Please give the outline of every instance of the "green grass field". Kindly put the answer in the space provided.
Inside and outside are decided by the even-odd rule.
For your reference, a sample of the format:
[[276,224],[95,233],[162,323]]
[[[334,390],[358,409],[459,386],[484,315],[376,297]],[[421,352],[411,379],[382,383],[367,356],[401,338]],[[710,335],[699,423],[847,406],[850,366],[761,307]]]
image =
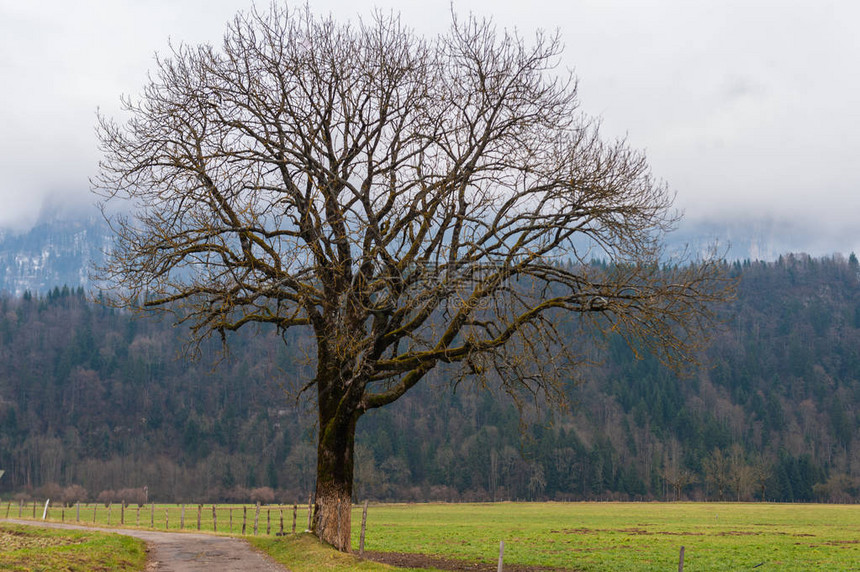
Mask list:
[[[703,503],[503,503],[499,504],[432,504],[371,506],[368,513],[366,550],[393,552],[415,552],[490,563],[497,561],[499,541],[504,541],[506,564],[538,565],[585,571],[630,571],[677,570],[680,547],[685,546],[685,571],[788,570],[860,570],[860,506],[830,505]],[[358,508],[353,515],[353,546],[357,546],[361,512]]]
[[0,570],[47,572],[65,571],[72,572],[117,571],[138,571],[144,569],[146,558],[145,543],[140,540],[118,535],[93,532],[46,529],[1,523],[0,528]]
[[[365,546],[368,551],[415,553],[473,562],[496,563],[500,541],[505,541],[505,563],[591,572],[677,570],[680,547],[685,546],[685,571],[786,570],[860,571],[860,505],[767,504],[763,503],[499,503],[495,504],[383,504],[370,506]],[[276,539],[282,513],[286,533],[292,530],[292,507],[261,507],[257,535],[252,542],[297,572],[304,570],[381,570],[387,567],[332,553],[305,534]],[[182,510],[179,505],[156,505],[153,511],[148,505],[140,510],[140,528],[149,528],[151,518],[157,530],[179,530]],[[218,533],[229,533],[230,514],[233,518],[232,534],[240,534],[243,513],[246,517],[246,536],[253,536],[254,505],[221,505],[217,507]],[[80,523],[108,525],[107,508],[88,504],[80,509]],[[110,525],[138,526],[138,507],[128,507],[122,515],[118,504],[111,508]],[[54,521],[76,522],[78,512],[73,508],[52,508],[47,517]],[[185,505],[184,529],[197,531],[197,505]],[[214,531],[211,504],[201,510],[201,531]],[[356,507],[353,514],[353,545],[357,551],[362,508]],[[297,531],[303,531],[307,524],[307,506],[298,508]],[[23,517],[32,518],[32,505],[21,512]],[[12,506],[9,516],[17,519],[17,505]],[[9,505],[0,505],[0,515],[4,516]],[[44,506],[37,505],[37,521]]]

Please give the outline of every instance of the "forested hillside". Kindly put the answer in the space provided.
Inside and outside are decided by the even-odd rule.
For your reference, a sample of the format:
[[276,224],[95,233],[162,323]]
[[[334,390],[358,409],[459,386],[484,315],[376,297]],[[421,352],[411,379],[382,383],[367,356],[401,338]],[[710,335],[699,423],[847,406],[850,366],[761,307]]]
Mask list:
[[[729,271],[740,277],[738,300],[722,311],[724,325],[703,357],[703,368],[681,379],[647,356],[637,361],[622,341],[609,340],[602,365],[586,372],[582,384],[571,384],[569,413],[526,412],[524,419],[506,398],[462,384],[453,391],[442,372],[394,405],[363,417],[359,423],[356,495],[361,498],[418,500],[583,499],[761,499],[789,501],[860,501],[860,271],[856,259],[787,256],[774,263],[736,263]],[[251,490],[269,486],[286,501],[306,499],[315,473],[313,408],[289,395],[311,372],[312,341],[289,333],[285,340],[273,332],[243,333],[230,339],[230,355],[219,361],[220,340],[202,344],[198,361],[189,362],[180,355],[187,333],[168,318],[137,318],[88,301],[83,290],[55,289],[46,295],[0,298],[0,468],[7,471],[0,484],[2,494],[32,494],[80,484],[93,499],[103,492],[148,486],[150,498],[166,501],[247,500]]]

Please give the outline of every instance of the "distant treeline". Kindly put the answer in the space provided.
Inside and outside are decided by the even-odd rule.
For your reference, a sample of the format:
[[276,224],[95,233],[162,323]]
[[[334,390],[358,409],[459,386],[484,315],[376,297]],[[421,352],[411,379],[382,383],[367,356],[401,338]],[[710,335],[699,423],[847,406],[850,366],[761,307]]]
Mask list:
[[[723,324],[703,358],[703,368],[681,379],[648,356],[637,360],[621,340],[607,340],[602,365],[586,371],[581,384],[570,384],[571,411],[551,414],[539,406],[521,416],[505,397],[461,385],[452,391],[443,371],[390,407],[369,414],[360,420],[356,467],[356,497],[384,500],[623,499],[700,499],[850,502],[860,500],[860,272],[856,258],[788,256],[774,263],[742,262],[726,268],[739,279],[738,299],[721,310]],[[273,331],[243,332],[230,338],[230,355],[222,358],[218,339],[201,344],[196,362],[181,356],[187,333],[168,316],[139,318],[88,300],[84,291],[58,287],[45,296],[0,297],[0,468],[7,471],[0,485],[3,495],[33,495],[79,485],[77,497],[104,498],[112,491],[148,487],[149,498],[162,502],[217,502],[243,499],[253,490],[272,489],[280,501],[306,500],[315,474],[315,415],[312,405],[291,398],[291,390],[312,375],[313,341],[297,332],[282,336]]]

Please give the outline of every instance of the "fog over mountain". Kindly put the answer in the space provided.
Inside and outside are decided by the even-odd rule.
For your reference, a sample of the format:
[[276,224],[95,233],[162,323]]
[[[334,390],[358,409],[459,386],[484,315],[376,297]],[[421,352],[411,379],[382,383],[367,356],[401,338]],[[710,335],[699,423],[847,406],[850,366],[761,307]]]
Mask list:
[[[453,11],[463,17],[471,12],[531,40],[536,30],[557,31],[566,48],[558,60],[558,72],[575,71],[582,111],[600,120],[605,138],[627,138],[632,147],[645,150],[655,175],[678,193],[677,206],[688,214],[681,232],[709,225],[729,228],[736,257],[768,257],[781,250],[806,250],[819,255],[860,249],[860,172],[854,167],[860,142],[860,76],[845,66],[860,57],[860,36],[855,30],[860,14],[860,3],[850,0],[775,3],[763,0],[734,0],[605,2],[538,0],[526,3],[510,0],[430,0],[408,3],[385,0],[313,0],[309,9],[355,25],[377,10],[400,12],[404,23],[426,38],[447,30]],[[87,180],[96,174],[99,155],[94,129],[96,109],[121,120],[120,94],[138,95],[154,65],[153,53],[170,56],[169,42],[219,45],[225,26],[237,11],[252,9],[251,0],[209,0],[204,7],[197,0],[156,0],[146,3],[87,0],[74,3],[46,0],[38,2],[0,1],[0,74],[4,87],[0,99],[0,226],[26,232],[34,225],[42,199],[53,201],[60,195],[77,204],[92,203]]]
[[860,251],[860,234],[834,224],[816,228],[799,220],[769,216],[756,217],[742,216],[735,218],[726,215],[722,218],[683,219],[677,231],[667,237],[667,251],[676,251],[686,245],[695,253],[704,255],[712,246],[729,261],[746,260],[775,261],[782,255],[793,253],[803,253],[815,256],[826,256],[841,254],[847,257],[850,253]]
[[[89,276],[94,262],[100,262],[111,246],[111,234],[99,212],[94,207],[86,208],[53,201],[43,208],[35,225],[24,231],[12,227],[0,228],[0,292],[20,296],[26,291],[44,294],[56,287],[91,287]],[[683,219],[677,230],[666,237],[666,254],[668,258],[707,256],[714,250],[730,261],[747,260],[776,261],[782,254],[805,253],[813,256],[848,255],[856,250],[851,240],[843,240],[839,234],[812,230],[794,222],[772,218],[714,219],[705,220]]]

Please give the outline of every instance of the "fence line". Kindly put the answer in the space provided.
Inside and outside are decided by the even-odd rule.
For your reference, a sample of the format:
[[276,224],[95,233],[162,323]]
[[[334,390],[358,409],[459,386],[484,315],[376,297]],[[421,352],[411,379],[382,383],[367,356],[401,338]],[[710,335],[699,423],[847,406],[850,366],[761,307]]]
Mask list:
[[[67,507],[63,504],[53,504],[51,500],[41,501],[8,501],[4,512],[0,501],[0,514],[5,514],[6,518],[13,517],[17,508],[17,517],[21,519],[108,525],[114,527],[140,527],[158,530],[188,530],[186,519],[186,504],[137,503],[74,503],[74,513],[65,514]],[[236,533],[241,534],[280,536],[285,534],[284,511],[293,511],[292,533],[296,532],[298,503],[263,505],[259,502],[252,504],[219,505],[215,504],[197,504],[196,530],[234,534],[234,511],[241,508],[241,526],[236,522]],[[141,510],[149,512],[149,526],[141,525]],[[163,519],[156,519],[156,511],[163,511]],[[126,510],[134,510],[136,516],[126,515]],[[253,509],[253,514],[249,515],[249,508]]]

